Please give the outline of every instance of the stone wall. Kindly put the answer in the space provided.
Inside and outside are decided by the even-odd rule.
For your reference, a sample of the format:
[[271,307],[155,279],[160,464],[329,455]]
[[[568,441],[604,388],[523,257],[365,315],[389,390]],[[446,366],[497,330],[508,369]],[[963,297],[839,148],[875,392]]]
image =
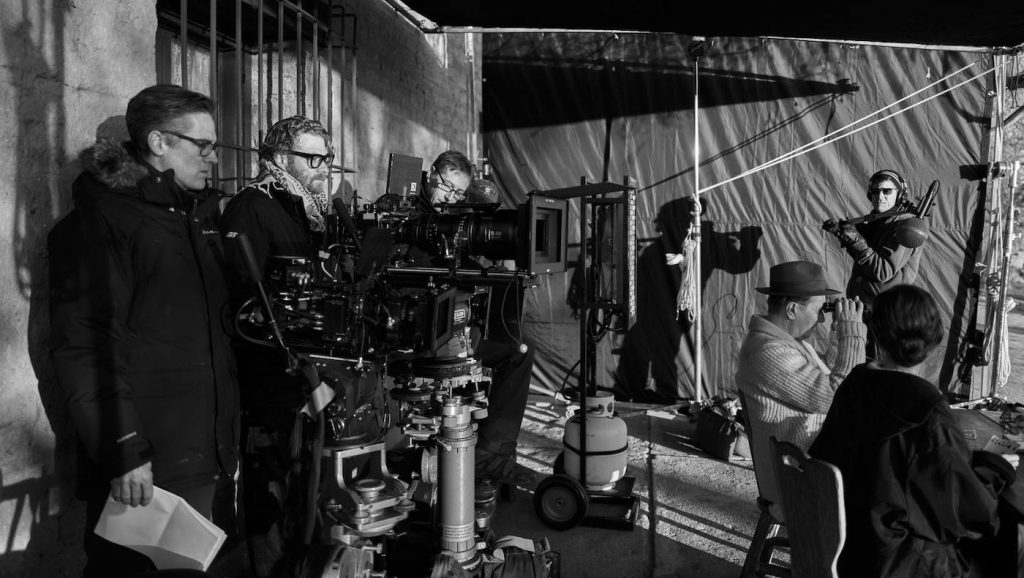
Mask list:
[[[80,549],[83,509],[73,496],[74,438],[49,366],[46,346],[48,326],[46,235],[55,222],[71,209],[70,184],[79,171],[76,153],[94,142],[99,132],[114,131],[130,96],[157,80],[157,69],[166,70],[167,63],[157,63],[155,0],[32,0],[0,0],[0,124],[6,131],[0,142],[0,365],[3,369],[0,403],[0,572],[5,578],[79,576],[82,560]],[[467,144],[476,142],[480,87],[479,67],[473,63],[481,42],[470,35],[425,36],[378,0],[349,0],[343,6],[356,17],[356,99],[333,129],[346,131],[346,164],[359,171],[348,176],[346,189],[372,199],[383,190],[389,151],[431,158],[451,146],[476,156]]]

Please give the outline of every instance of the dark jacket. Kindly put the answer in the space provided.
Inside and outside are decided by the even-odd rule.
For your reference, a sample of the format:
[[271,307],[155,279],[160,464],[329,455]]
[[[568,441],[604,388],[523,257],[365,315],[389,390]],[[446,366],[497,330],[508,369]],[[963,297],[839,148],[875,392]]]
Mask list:
[[101,143],[81,153],[84,171],[73,183],[76,208],[55,227],[48,237],[51,284],[51,352],[58,385],[64,391],[84,455],[79,468],[80,495],[109,488],[109,481],[151,461],[155,484],[170,490],[212,483],[216,476],[235,474],[238,408],[234,363],[225,330],[228,296],[223,274],[223,254],[217,222],[217,193],[187,194],[176,185],[172,170],[161,174],[138,161],[119,144]]
[[994,537],[999,527],[997,495],[1003,484],[1014,479],[1015,473],[1008,463],[997,457],[987,465],[998,470],[998,474],[985,481],[972,469],[972,453],[954,414],[935,386],[917,376],[859,365],[838,388],[826,420],[809,453],[838,467],[843,477],[847,522],[847,538],[837,566],[841,577],[947,577],[976,576],[976,562],[964,546],[970,541]]
[[[323,234],[311,231],[302,201],[277,183],[266,185],[249,185],[232,197],[224,209],[221,219],[227,257],[232,298],[235,308],[256,295],[255,281],[251,276],[239,239],[243,233],[247,238],[253,250],[255,262],[262,279],[269,256],[286,256],[305,257],[315,263],[316,251],[322,243]],[[241,339],[234,341],[234,348],[239,361],[242,407],[248,410],[295,408],[305,402],[306,381],[300,377],[286,374],[288,359],[282,350],[249,343]]]
[[862,239],[845,248],[854,261],[853,271],[846,290],[848,298],[859,297],[867,304],[871,304],[876,296],[890,287],[901,284],[914,284],[917,280],[920,261],[924,245],[914,248],[902,246],[897,239],[897,233],[912,216],[905,213],[855,225]]

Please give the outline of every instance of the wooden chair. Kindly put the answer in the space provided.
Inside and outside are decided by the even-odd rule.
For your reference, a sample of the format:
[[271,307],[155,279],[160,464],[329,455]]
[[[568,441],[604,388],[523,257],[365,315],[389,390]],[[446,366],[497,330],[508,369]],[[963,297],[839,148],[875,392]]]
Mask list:
[[771,441],[774,467],[782,496],[782,507],[786,521],[787,535],[789,539],[792,575],[802,578],[837,578],[837,562],[846,537],[846,524],[842,477],[838,469],[830,463],[812,458],[799,448],[788,442],[781,442],[772,436]]
[[761,436],[757,428],[749,419],[749,408],[742,392],[737,393],[746,418],[744,425],[750,446],[754,470],[759,492],[757,503],[760,512],[758,520],[741,573],[739,578],[750,578],[766,576],[772,576],[785,578],[791,575],[789,567],[778,564],[777,559],[781,549],[788,549],[789,545],[787,537],[781,534],[785,524],[780,498],[771,491],[778,485],[770,478],[774,476],[770,451],[770,440]]

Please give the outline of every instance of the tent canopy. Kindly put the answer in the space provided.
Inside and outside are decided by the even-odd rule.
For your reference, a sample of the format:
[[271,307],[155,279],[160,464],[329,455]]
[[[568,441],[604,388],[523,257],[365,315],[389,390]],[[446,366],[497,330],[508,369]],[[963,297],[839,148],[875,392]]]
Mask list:
[[[881,2],[833,3],[805,0],[780,5],[766,2],[750,3],[691,3],[672,0],[523,0],[516,2],[480,2],[476,0],[404,0],[404,4],[430,22],[419,22],[426,29],[433,25],[436,31],[466,27],[485,28],[668,32],[688,35],[750,37],[765,36],[842,41],[1017,49],[1024,45],[1024,10],[1011,8],[1011,4],[988,2],[954,3],[917,2]],[[388,0],[394,5],[401,6],[400,0]]]
[[[736,356],[748,320],[761,304],[750,297],[771,264],[798,258],[819,261],[839,285],[850,275],[851,260],[819,227],[824,215],[850,216],[864,210],[863,178],[879,168],[899,168],[918,192],[934,179],[942,183],[942,199],[931,216],[933,236],[923,257],[920,282],[942,303],[950,337],[929,373],[942,388],[973,396],[982,388],[970,350],[988,347],[975,329],[992,324],[979,313],[979,275],[971,269],[1002,251],[991,243],[1003,226],[985,227],[985,210],[999,195],[998,178],[990,196],[982,168],[1001,153],[1001,112],[995,115],[996,138],[992,139],[994,94],[1020,85],[1020,54],[1024,46],[1024,11],[979,2],[953,7],[908,3],[826,5],[799,0],[784,6],[717,4],[695,6],[666,0],[623,2],[563,0],[482,3],[459,0],[385,0],[425,32],[510,32],[484,36],[484,140],[495,177],[509,193],[559,188],[581,177],[614,181],[626,174],[643,184],[638,209],[639,250],[638,301],[647,308],[631,331],[600,343],[597,377],[632,398],[652,391],[659,397],[700,397],[730,389]],[[574,370],[575,320],[566,304],[573,280],[552,275],[531,295],[524,312],[524,334],[539,353],[534,374],[547,389],[562,389]],[[670,315],[680,285],[679,270],[664,263],[686,233],[665,225],[685,221],[697,174],[712,207],[700,220],[701,301],[697,327]],[[851,136],[762,170],[755,166],[883,114]],[[541,31],[596,32],[592,34],[515,34]],[[696,53],[701,37],[710,40]]]

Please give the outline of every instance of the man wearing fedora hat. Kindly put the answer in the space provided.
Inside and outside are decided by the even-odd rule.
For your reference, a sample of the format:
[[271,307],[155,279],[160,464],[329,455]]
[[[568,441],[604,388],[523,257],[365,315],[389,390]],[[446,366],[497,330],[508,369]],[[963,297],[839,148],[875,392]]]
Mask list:
[[739,354],[736,383],[744,397],[745,409],[758,438],[766,444],[771,436],[790,442],[806,450],[820,429],[836,389],[852,368],[865,360],[866,325],[862,322],[863,305],[859,299],[838,298],[834,303],[833,326],[837,338],[834,354],[827,356],[832,362],[827,365],[805,339],[826,314],[826,296],[840,293],[828,286],[822,266],[805,261],[792,261],[771,267],[769,286],[756,288],[758,292],[769,295],[767,315],[753,315]]

